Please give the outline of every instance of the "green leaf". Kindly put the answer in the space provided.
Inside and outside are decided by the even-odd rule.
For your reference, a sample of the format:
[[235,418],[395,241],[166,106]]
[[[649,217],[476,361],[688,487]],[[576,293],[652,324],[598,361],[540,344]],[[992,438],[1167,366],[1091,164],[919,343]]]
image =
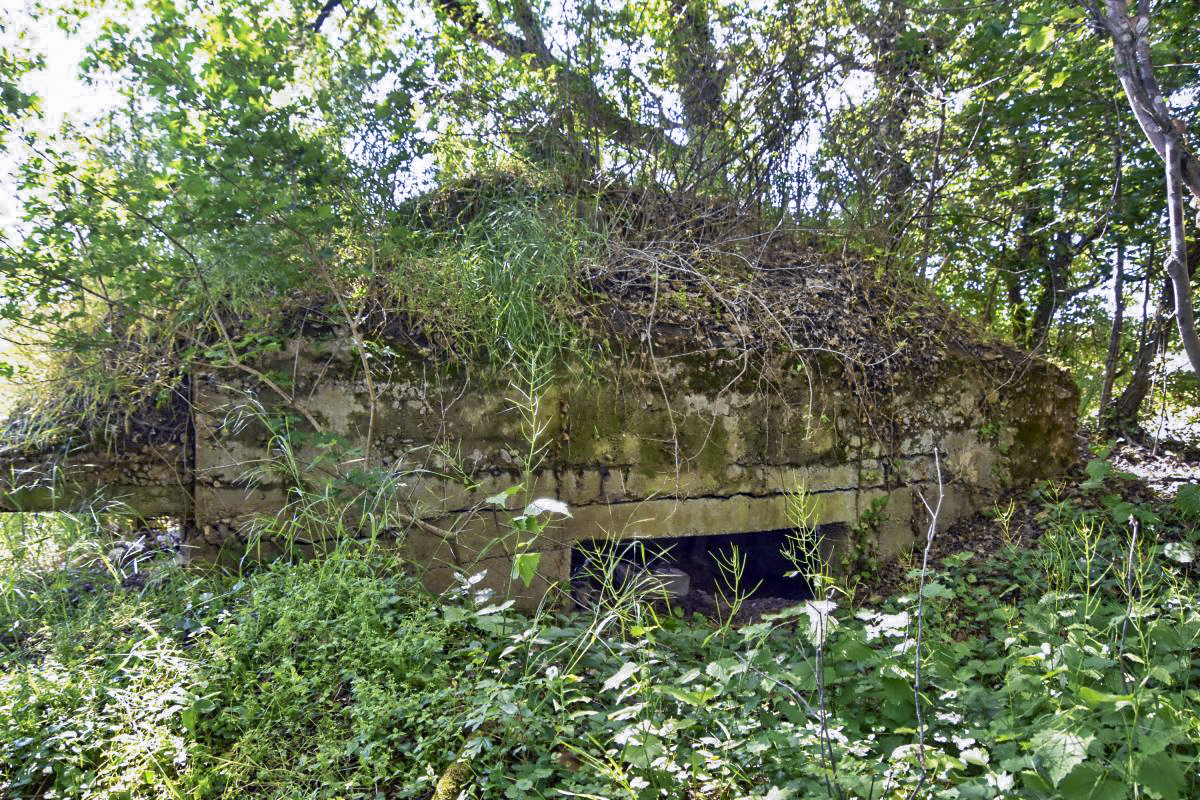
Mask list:
[[1056,729],[1041,730],[1031,738],[1030,746],[1040,765],[1050,778],[1055,787],[1078,765],[1086,759],[1086,750],[1095,737],[1091,735],[1083,736],[1077,733]]
[[658,692],[692,706],[702,706],[719,694],[715,688],[709,687],[699,690],[689,690],[670,685],[657,687]]
[[1106,461],[1094,459],[1089,461],[1085,467],[1085,470],[1089,478],[1080,484],[1080,488],[1084,490],[1090,490],[1100,488],[1106,478],[1112,474],[1113,470],[1112,466]]
[[545,513],[551,513],[571,517],[568,505],[561,501],[551,498],[538,498],[526,506],[522,515],[529,517],[535,517]]
[[1193,519],[1200,519],[1200,484],[1190,484],[1179,487],[1174,502],[1175,507],[1186,517]]
[[513,560],[513,567],[512,578],[519,578],[525,587],[530,587],[536,574],[542,555],[540,552],[524,552],[516,555]]
[[1134,513],[1136,508],[1133,503],[1126,501],[1122,501],[1114,504],[1109,509],[1113,519],[1117,524],[1121,525],[1125,524]]
[[1118,709],[1132,704],[1133,698],[1132,694],[1124,694],[1118,695],[1099,691],[1087,686],[1080,686],[1077,690],[1078,697],[1086,704],[1093,709],[1105,704],[1114,704]]
[[654,735],[642,734],[639,738],[629,743],[622,751],[622,756],[625,762],[641,769],[649,769],[652,763],[664,752],[665,748],[661,739]]
[[511,486],[496,494],[488,497],[484,501],[485,504],[497,507],[502,509],[506,507],[508,499],[522,490],[522,485],[517,485]]
[[1054,15],[1056,19],[1066,22],[1072,22],[1082,20],[1086,15],[1084,9],[1077,6],[1072,5],[1058,10]]
[[604,681],[601,688],[602,691],[608,691],[618,688],[628,680],[640,667],[634,662],[624,662],[617,672]]
[[1056,30],[1051,26],[1044,26],[1033,30],[1027,43],[1027,49],[1033,52],[1041,52],[1048,48],[1053,42],[1056,36]]
[[1089,800],[1125,800],[1128,796],[1125,785],[1106,777],[1106,770],[1102,767],[1090,764],[1081,764],[1070,773],[1058,786],[1058,794],[1064,798],[1079,798]]
[[954,596],[954,592],[940,582],[935,581],[925,584],[921,591],[921,595],[927,598],[948,598]]
[[1164,547],[1163,552],[1166,557],[1181,564],[1190,564],[1196,559],[1196,547],[1190,543],[1182,542],[1168,542]]
[[1164,800],[1177,800],[1185,782],[1185,775],[1173,756],[1164,751],[1141,760],[1136,773],[1137,781],[1150,796]]
[[1150,668],[1147,676],[1157,681],[1164,686],[1170,686],[1174,684],[1174,680],[1169,671],[1162,664],[1156,664]]

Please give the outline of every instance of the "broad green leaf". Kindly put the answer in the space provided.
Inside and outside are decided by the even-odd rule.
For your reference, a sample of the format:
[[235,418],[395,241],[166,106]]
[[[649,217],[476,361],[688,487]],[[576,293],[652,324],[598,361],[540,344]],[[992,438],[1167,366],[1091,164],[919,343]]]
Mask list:
[[924,585],[921,590],[922,597],[931,598],[948,598],[954,596],[954,592],[943,584],[937,581],[933,581]]
[[1186,542],[1168,542],[1164,547],[1164,555],[1168,558],[1182,564],[1190,564],[1196,559],[1196,546]]
[[569,517],[571,516],[568,505],[561,501],[551,498],[538,498],[528,504],[524,510],[523,514],[528,517],[535,517],[545,513],[551,513]]
[[1113,473],[1113,469],[1110,463],[1103,460],[1093,459],[1086,464],[1085,470],[1089,478],[1080,484],[1080,488],[1084,490],[1090,490],[1100,488],[1103,484],[1104,480]]
[[1075,768],[1058,786],[1059,795],[1064,798],[1079,798],[1087,800],[1124,800],[1129,796],[1125,785],[1106,776],[1110,772],[1103,767],[1088,763],[1084,763]]
[[1053,785],[1057,786],[1074,768],[1085,760],[1087,748],[1095,738],[1092,734],[1082,735],[1078,733],[1057,729],[1046,729],[1035,734],[1030,741],[1030,747],[1037,759],[1038,764],[1050,778]]
[[501,612],[514,605],[515,601],[510,599],[498,604],[490,605],[475,612],[476,617],[481,617],[490,616]]
[[522,553],[515,555],[513,561],[513,570],[512,577],[520,579],[523,584],[527,588],[531,586],[541,560],[542,553],[534,551]]
[[1110,507],[1110,512],[1114,522],[1123,525],[1133,516],[1136,509],[1135,505],[1128,501],[1122,501],[1114,504]]
[[1178,800],[1187,778],[1174,756],[1164,751],[1141,760],[1136,773],[1137,781],[1150,796],[1162,800]]
[[1053,42],[1056,36],[1056,30],[1051,26],[1043,26],[1033,30],[1030,34],[1027,44],[1027,48],[1032,52],[1041,52],[1048,48]]
[[633,675],[638,671],[639,665],[633,662],[624,662],[617,672],[604,681],[601,688],[602,691],[609,691],[618,688],[622,685]]
[[1133,696],[1129,694],[1113,694],[1096,690],[1086,686],[1080,686],[1076,691],[1082,701],[1090,707],[1095,708],[1105,704],[1114,704],[1118,709],[1132,704]]
[[1186,517],[1193,519],[1200,519],[1200,484],[1188,484],[1178,488],[1174,503],[1177,509]]
[[690,690],[668,685],[657,687],[658,692],[692,706],[702,706],[718,695],[718,690],[710,687],[698,690]]
[[622,756],[625,762],[641,769],[648,769],[655,760],[664,753],[665,748],[661,740],[656,736],[642,733],[622,750]]

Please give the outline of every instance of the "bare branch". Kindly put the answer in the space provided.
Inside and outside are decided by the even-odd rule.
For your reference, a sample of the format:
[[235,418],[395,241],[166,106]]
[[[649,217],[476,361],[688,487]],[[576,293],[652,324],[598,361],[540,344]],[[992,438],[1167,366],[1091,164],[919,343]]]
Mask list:
[[[1181,123],[1173,118],[1166,103],[1164,94],[1154,72],[1149,38],[1150,20],[1148,4],[1143,2],[1136,17],[1131,19],[1127,0],[1105,0],[1105,8],[1101,10],[1090,3],[1085,4],[1092,14],[1097,24],[1109,33],[1114,45],[1115,60],[1114,67],[1135,117],[1148,140],[1162,159],[1167,160],[1168,140],[1180,138]],[[1180,177],[1183,183],[1194,196],[1200,199],[1200,160],[1180,148]]]
[[315,20],[310,27],[313,32],[318,32],[325,21],[332,12],[342,5],[342,0],[327,0]]

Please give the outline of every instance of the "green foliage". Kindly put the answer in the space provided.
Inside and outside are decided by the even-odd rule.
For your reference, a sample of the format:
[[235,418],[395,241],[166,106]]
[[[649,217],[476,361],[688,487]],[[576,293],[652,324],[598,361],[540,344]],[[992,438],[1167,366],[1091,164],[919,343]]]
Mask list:
[[1200,485],[1194,484],[1187,484],[1179,487],[1175,500],[1175,506],[1187,519],[1194,520],[1200,519]]
[[[539,181],[536,177],[498,176],[496,182],[474,181],[467,187],[469,208],[459,213],[459,219],[435,220],[433,230],[416,227],[394,251],[395,263],[385,273],[390,292],[399,306],[433,338],[464,352],[488,354],[495,365],[519,366],[531,357],[552,358],[580,343],[572,313],[580,306],[581,264],[599,255],[602,239],[599,232],[588,227],[578,209],[587,199]],[[451,199],[460,191],[448,186],[444,194]],[[439,207],[435,196],[432,206],[436,214]]]
[[[420,797],[462,790],[469,797],[649,797],[688,791],[712,797],[900,797],[918,789],[965,798],[1194,797],[1200,722],[1195,701],[1200,615],[1192,561],[1197,533],[1181,512],[1137,506],[1132,525],[1116,522],[1108,500],[1095,509],[1060,501],[1047,488],[1042,492],[1044,537],[1031,552],[1010,546],[987,560],[966,552],[948,559],[925,580],[924,775],[917,755],[912,642],[917,597],[892,597],[877,607],[841,608],[826,600],[803,604],[738,628],[644,607],[637,613],[605,603],[586,613],[520,615],[465,577],[459,590],[437,598],[423,591],[391,550],[344,541],[318,561],[282,561],[240,577],[190,574],[153,557],[136,565],[112,555],[112,534],[85,520],[11,517],[5,548],[0,695],[0,780],[10,795],[346,797]],[[561,510],[543,500],[519,516],[531,520]],[[805,494],[797,490],[793,504],[799,521],[805,520]]]
[[[190,703],[188,688],[196,664],[189,646],[220,603],[221,582],[197,580],[183,573],[152,546],[136,559],[120,556],[106,528],[115,523],[53,515],[6,517],[0,541],[0,561],[4,574],[0,628],[0,730],[0,782],[10,797],[68,796],[170,796],[179,789],[174,779],[189,757],[178,714]],[[144,587],[144,591],[123,589],[123,585]]]
[[[91,14],[98,31],[80,68],[86,80],[120,84],[123,103],[101,120],[23,136],[17,157],[20,221],[0,259],[3,322],[99,377],[112,350],[164,353],[180,367],[253,362],[308,310],[334,325],[374,303],[416,317],[436,342],[488,354],[497,364],[530,347],[557,351],[578,343],[570,312],[582,293],[573,278],[606,232],[589,226],[585,198],[542,190],[614,178],[681,192],[730,196],[776,220],[828,233],[822,244],[874,258],[877,276],[908,284],[930,282],[954,307],[1025,348],[1039,347],[1079,370],[1087,408],[1094,401],[1111,313],[1094,291],[1108,280],[1118,251],[1125,257],[1128,286],[1159,294],[1160,231],[1146,223],[1160,207],[1161,167],[1123,103],[1106,39],[1097,36],[1080,7],[1033,0],[992,8],[948,8],[933,2],[846,3],[710,1],[614,9],[587,3],[502,5],[391,0],[365,7],[333,3],[324,14],[304,3],[224,0],[199,8],[172,0],[154,0],[138,25],[117,7],[78,2],[34,12],[80,37],[78,19]],[[1195,49],[1195,29],[1185,11],[1155,9],[1156,57],[1162,56],[1161,83],[1184,120],[1200,98],[1185,54]],[[515,171],[540,177],[499,190],[468,181],[480,196],[471,215],[413,220],[411,198],[435,186],[463,189],[462,176]],[[0,125],[11,134],[38,106],[21,82],[43,59],[18,39],[0,49]],[[124,389],[170,391],[181,372],[156,375],[146,362]],[[1146,333],[1130,325],[1117,331],[1119,362],[1134,359]]]
[[6,8],[0,12],[0,146],[4,143],[19,121],[33,113],[38,105],[38,97],[22,88],[21,79],[29,72],[44,66],[44,57],[40,54],[29,52],[28,48],[20,45],[12,46],[10,37],[6,36],[14,27],[14,12]]

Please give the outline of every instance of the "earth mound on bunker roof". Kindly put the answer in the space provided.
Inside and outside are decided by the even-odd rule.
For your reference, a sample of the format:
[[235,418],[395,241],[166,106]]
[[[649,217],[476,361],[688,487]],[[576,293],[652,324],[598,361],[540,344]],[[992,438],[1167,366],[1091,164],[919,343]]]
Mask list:
[[[888,392],[901,376],[910,388],[915,380],[932,382],[967,363],[1002,379],[1028,362],[1029,355],[985,337],[914,280],[898,280],[874,264],[822,239],[741,209],[734,202],[612,182],[568,184],[503,174],[482,176],[439,189],[409,203],[401,215],[405,243],[376,266],[369,281],[341,287],[322,279],[265,299],[263,315],[229,314],[196,335],[218,349],[240,342],[278,341],[298,335],[309,341],[350,336],[347,314],[352,313],[357,337],[391,346],[404,347],[430,359],[489,361],[500,348],[455,337],[439,315],[437,295],[417,292],[412,277],[432,264],[427,252],[452,252],[472,236],[492,237],[512,216],[495,212],[520,207],[543,220],[545,229],[566,228],[587,232],[565,266],[558,297],[534,298],[553,306],[554,324],[572,330],[573,343],[617,357],[631,353],[670,354],[716,352],[754,357],[790,355],[819,365],[824,378],[848,381],[857,391]],[[40,406],[68,411],[63,420],[31,422],[28,404],[10,418],[0,439],[9,453],[30,448],[32,430],[42,432],[36,450],[47,451],[46,431],[68,431],[71,444],[120,451],[182,436],[186,428],[186,370],[180,368],[172,382],[157,381],[158,391],[133,398],[90,399],[85,409],[67,398]],[[112,363],[138,370],[138,342],[126,337]],[[160,376],[171,371],[162,365],[162,346],[147,346],[144,352]],[[225,354],[228,363],[252,364],[261,351]],[[423,275],[427,288],[443,278],[433,273]],[[519,258],[502,264],[504,269],[520,270]],[[446,282],[462,280],[462,275],[445,275]]]
[[[604,234],[600,249],[578,263],[573,316],[581,328],[629,347],[664,345],[673,350],[737,350],[755,353],[822,354],[873,387],[884,388],[896,374],[936,376],[944,365],[970,361],[1001,367],[1024,363],[1030,355],[984,334],[915,279],[888,274],[882,266],[847,250],[841,240],[814,234],[739,208],[733,201],[611,183],[545,191],[570,195],[572,211]],[[486,211],[479,197],[531,191],[530,185],[507,175],[483,185],[478,181],[443,189],[420,200],[421,217],[432,226],[462,226]],[[408,322],[419,332],[423,321],[414,318]]]

